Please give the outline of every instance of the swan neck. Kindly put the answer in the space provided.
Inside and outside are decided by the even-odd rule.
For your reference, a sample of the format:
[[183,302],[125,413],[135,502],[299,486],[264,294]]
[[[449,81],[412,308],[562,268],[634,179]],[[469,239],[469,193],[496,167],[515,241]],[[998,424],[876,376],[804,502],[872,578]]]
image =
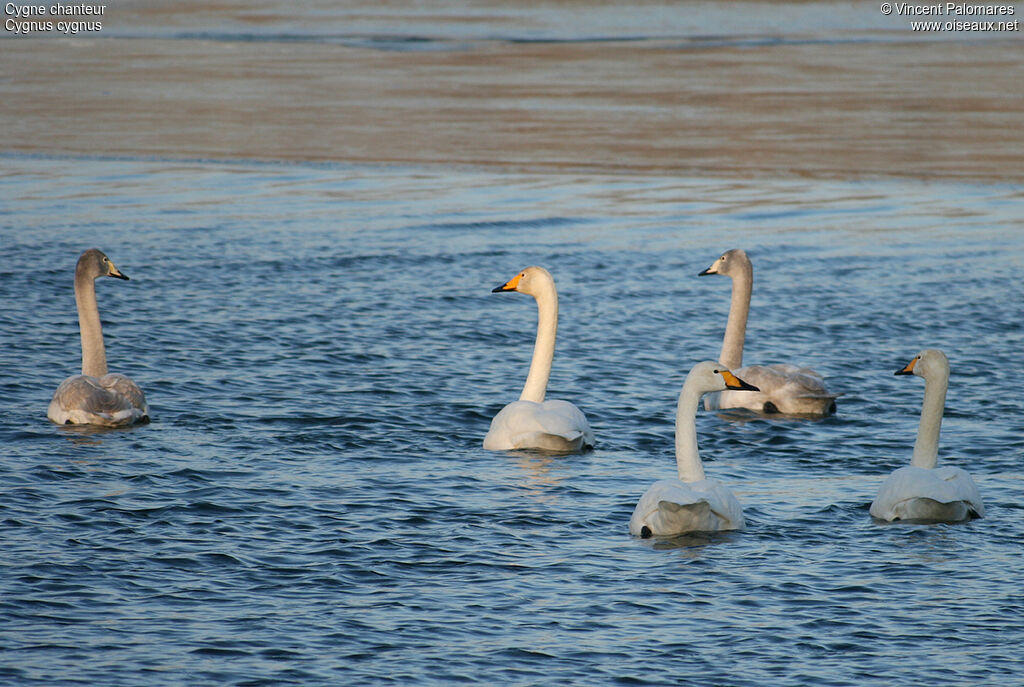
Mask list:
[[94,278],[87,271],[81,262],[76,268],[75,283],[75,295],[79,321],[82,352],[82,375],[101,377],[108,373],[100,319],[96,297]]
[[538,310],[538,326],[533,355],[527,379],[519,399],[540,403],[544,401],[553,359],[556,339],[558,315],[558,301],[556,289],[553,283],[535,294]]
[[736,273],[732,274],[732,292],[729,313],[719,361],[728,368],[735,370],[742,366],[743,349],[753,283],[752,265],[740,265]]
[[701,395],[701,392],[691,387],[688,379],[680,393],[677,405],[675,437],[676,460],[679,479],[683,482],[694,482],[706,479],[698,450],[696,431],[696,415]]
[[924,468],[934,468],[937,464],[937,459],[940,429],[948,383],[948,375],[940,378],[925,379],[925,389],[920,422],[914,449],[911,465]]

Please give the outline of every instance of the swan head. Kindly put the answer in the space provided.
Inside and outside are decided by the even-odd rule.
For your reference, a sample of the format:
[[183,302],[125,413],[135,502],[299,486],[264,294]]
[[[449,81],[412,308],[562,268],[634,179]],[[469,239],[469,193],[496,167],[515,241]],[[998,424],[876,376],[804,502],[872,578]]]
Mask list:
[[511,291],[515,291],[526,294],[536,296],[542,291],[552,288],[554,281],[550,273],[542,267],[536,266],[529,266],[505,283],[493,289],[492,293]]
[[898,375],[916,375],[927,379],[932,378],[948,377],[949,371],[949,364],[947,356],[939,349],[925,349],[916,356],[903,368],[893,374]]
[[693,366],[687,376],[684,385],[702,394],[707,392],[722,391],[728,389],[737,390],[760,391],[758,387],[748,383],[734,375],[731,371],[720,363],[712,361],[704,361]]
[[731,276],[747,271],[751,270],[751,263],[744,250],[740,249],[732,249],[725,252],[706,269],[698,274],[698,276],[705,276],[713,274],[720,274]]
[[84,272],[88,277],[95,278],[106,276],[113,277],[129,281],[129,277],[122,273],[106,255],[100,250],[94,248],[84,251],[77,262],[76,273]]

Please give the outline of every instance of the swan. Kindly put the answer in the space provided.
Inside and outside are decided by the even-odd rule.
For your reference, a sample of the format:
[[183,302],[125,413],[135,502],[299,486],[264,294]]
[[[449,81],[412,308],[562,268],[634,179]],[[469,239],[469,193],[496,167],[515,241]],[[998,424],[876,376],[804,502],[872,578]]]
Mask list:
[[654,483],[639,500],[632,515],[629,526],[631,534],[646,538],[655,535],[675,535],[691,532],[742,529],[744,525],[742,507],[729,489],[714,479],[706,479],[698,450],[696,434],[696,414],[700,398],[704,393],[729,389],[750,393],[759,391],[756,387],[740,379],[718,362],[708,361],[696,364],[688,373],[678,399],[676,415],[675,445],[678,479],[665,479]]
[[870,514],[875,518],[888,521],[903,519],[925,521],[957,522],[973,517],[983,517],[984,511],[979,491],[969,474],[961,468],[950,466],[936,467],[939,436],[949,375],[949,364],[946,355],[938,349],[925,349],[895,375],[916,375],[925,378],[925,386],[920,423],[910,465],[894,470],[882,485],[870,508]]
[[556,336],[558,313],[557,292],[553,278],[546,269],[536,266],[526,268],[506,283],[493,289],[492,293],[514,291],[534,296],[538,307],[538,329],[528,376],[519,399],[505,406],[493,419],[482,446],[488,450],[537,449],[561,452],[580,451],[594,446],[594,435],[583,413],[572,403],[562,400],[544,400],[553,358]]
[[132,380],[122,374],[108,373],[94,281],[100,276],[109,276],[124,280],[129,280],[102,251],[90,248],[80,256],[76,265],[74,287],[79,321],[82,351],[82,374],[67,378],[58,387],[48,408],[47,415],[52,422],[59,424],[87,424],[115,427],[148,421],[148,409],[143,392]]
[[769,414],[784,414],[826,416],[835,413],[837,395],[828,391],[821,375],[811,369],[788,364],[754,365],[742,367],[743,349],[753,281],[753,272],[750,260],[742,249],[732,249],[723,254],[698,276],[721,274],[731,277],[733,285],[729,314],[719,361],[738,375],[761,389],[761,393],[738,393],[729,390],[705,396],[705,408],[711,410],[742,408]]

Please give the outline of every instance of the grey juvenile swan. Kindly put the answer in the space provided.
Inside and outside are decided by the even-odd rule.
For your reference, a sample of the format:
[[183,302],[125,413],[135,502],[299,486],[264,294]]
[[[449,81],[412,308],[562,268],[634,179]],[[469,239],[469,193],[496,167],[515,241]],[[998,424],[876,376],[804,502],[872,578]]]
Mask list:
[[814,416],[827,416],[835,412],[837,395],[829,392],[820,374],[808,368],[782,363],[777,364],[742,366],[743,349],[753,281],[753,270],[749,259],[743,249],[733,249],[726,252],[699,275],[722,274],[730,277],[733,281],[731,304],[719,361],[741,378],[760,389],[759,393],[734,392],[729,390],[706,395],[704,408],[711,410],[742,408],[769,414],[788,414]]
[[55,392],[46,415],[56,424],[86,424],[115,427],[148,421],[148,408],[143,391],[132,381],[122,374],[108,373],[94,281],[97,277],[108,276],[128,280],[127,276],[121,273],[107,256],[98,249],[90,249],[82,253],[77,263],[74,284],[82,347],[82,374],[72,376],[63,381]]

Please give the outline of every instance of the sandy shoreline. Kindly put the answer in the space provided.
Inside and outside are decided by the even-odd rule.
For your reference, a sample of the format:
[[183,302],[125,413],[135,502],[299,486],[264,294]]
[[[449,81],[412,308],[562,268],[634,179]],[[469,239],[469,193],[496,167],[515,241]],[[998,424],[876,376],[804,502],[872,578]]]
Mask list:
[[536,42],[478,41],[456,49],[386,50],[313,42],[96,38],[4,38],[0,55],[4,100],[0,113],[0,153],[438,164],[552,171],[581,169],[606,173],[845,178],[902,177],[1024,182],[1024,127],[1021,122],[1024,70],[1019,41],[807,42],[691,48],[673,40]]

